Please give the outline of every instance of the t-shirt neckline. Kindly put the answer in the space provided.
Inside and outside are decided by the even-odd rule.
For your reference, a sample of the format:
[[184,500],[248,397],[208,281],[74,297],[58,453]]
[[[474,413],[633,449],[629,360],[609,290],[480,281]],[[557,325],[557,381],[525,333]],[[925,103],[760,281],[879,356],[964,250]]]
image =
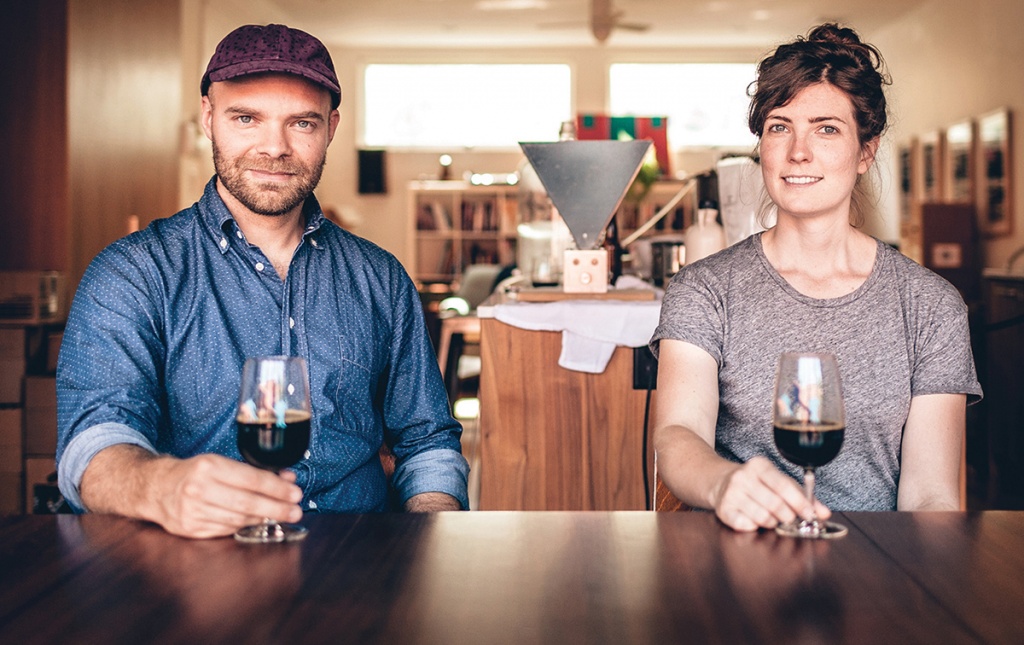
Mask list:
[[834,298],[816,298],[803,294],[793,287],[772,265],[764,252],[762,241],[763,231],[752,236],[754,250],[764,269],[781,288],[784,292],[797,301],[810,306],[821,307],[839,307],[859,299],[863,294],[867,293],[878,280],[882,270],[884,244],[875,237],[876,253],[871,272],[865,281],[856,289],[848,294]]

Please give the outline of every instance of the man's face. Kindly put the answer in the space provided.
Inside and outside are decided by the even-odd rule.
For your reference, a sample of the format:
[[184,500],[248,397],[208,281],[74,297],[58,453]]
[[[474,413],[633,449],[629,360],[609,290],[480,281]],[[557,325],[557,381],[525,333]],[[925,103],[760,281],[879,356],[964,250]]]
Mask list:
[[325,89],[300,77],[287,74],[260,74],[212,84],[202,104],[204,130],[213,143],[215,169],[221,185],[228,193],[226,201],[231,206],[232,198],[252,213],[269,216],[289,214],[300,207],[319,182],[326,157],[326,150],[333,137],[339,118],[338,111],[331,108],[331,97]]

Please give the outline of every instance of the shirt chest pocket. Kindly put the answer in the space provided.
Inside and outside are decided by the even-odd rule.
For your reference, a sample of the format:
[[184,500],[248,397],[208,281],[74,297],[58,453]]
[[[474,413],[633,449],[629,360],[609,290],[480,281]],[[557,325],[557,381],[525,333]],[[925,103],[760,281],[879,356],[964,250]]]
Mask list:
[[332,411],[330,425],[337,432],[364,436],[368,434],[377,435],[380,431],[380,412],[386,374],[388,347],[380,338],[373,334],[350,336],[342,333],[333,349],[334,356],[323,364],[330,365],[322,391],[327,400],[326,407]]

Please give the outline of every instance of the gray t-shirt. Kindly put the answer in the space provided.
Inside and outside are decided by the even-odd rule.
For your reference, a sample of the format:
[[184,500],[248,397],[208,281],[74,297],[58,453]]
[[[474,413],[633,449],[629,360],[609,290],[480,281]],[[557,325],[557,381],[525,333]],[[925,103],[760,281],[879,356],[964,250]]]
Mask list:
[[800,294],[771,266],[763,252],[759,233],[710,257],[687,266],[674,277],[665,293],[660,322],[650,344],[656,355],[660,338],[684,340],[707,351],[718,362],[720,403],[716,431],[716,451],[723,457],[740,463],[761,454],[799,480],[803,471],[783,459],[774,445],[771,417],[774,374],[779,353],[790,351],[821,351],[836,354],[842,379],[847,418],[844,445],[836,459],[817,470],[816,496],[832,510],[896,510],[902,432],[913,396],[938,393],[966,393],[970,403],[981,398],[970,344],[966,306],[956,289],[945,280],[879,241],[875,264],[867,280],[853,293],[833,299],[815,299]]

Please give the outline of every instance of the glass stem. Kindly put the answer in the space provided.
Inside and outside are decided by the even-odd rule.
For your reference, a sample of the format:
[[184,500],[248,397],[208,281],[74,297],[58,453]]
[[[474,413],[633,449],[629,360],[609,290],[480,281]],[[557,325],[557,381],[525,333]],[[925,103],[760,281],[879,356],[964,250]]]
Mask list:
[[283,537],[283,529],[279,523],[269,518],[264,518],[262,528],[263,535],[265,539],[277,540],[280,541]]
[[804,479],[804,487],[808,505],[812,512],[810,521],[815,522],[817,521],[816,513],[814,510],[814,496],[815,476],[813,468],[805,468]]

